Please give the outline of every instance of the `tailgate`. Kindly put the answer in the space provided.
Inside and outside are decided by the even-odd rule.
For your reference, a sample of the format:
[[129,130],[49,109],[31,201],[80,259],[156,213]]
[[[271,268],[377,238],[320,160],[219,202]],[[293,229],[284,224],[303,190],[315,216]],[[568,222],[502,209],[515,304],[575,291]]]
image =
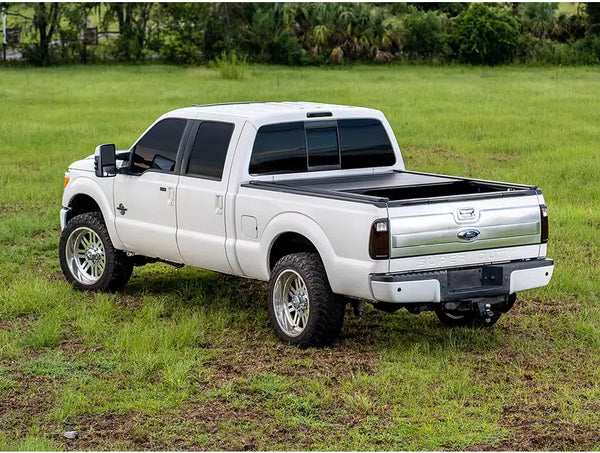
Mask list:
[[[541,222],[540,207],[537,195],[520,196],[454,201],[447,200],[443,202],[393,207],[389,207],[391,249],[390,254],[391,259],[390,272],[395,270],[394,260],[405,258],[458,253],[512,247],[539,245],[541,238]],[[489,261],[488,254],[480,254],[482,263]],[[538,247],[528,247],[531,251],[537,257]]]

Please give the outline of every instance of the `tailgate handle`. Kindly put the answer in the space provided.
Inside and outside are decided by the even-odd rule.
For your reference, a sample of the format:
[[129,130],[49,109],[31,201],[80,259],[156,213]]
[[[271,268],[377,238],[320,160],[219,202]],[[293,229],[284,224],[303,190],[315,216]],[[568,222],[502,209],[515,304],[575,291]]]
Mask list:
[[460,220],[471,219],[475,217],[475,209],[473,208],[462,208],[458,210],[458,217]]

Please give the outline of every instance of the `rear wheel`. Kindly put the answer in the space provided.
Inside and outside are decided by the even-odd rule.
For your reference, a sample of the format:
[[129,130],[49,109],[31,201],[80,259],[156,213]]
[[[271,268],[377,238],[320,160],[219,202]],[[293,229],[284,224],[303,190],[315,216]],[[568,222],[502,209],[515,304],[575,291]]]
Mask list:
[[59,257],[62,270],[67,280],[80,290],[100,291],[117,291],[126,285],[132,273],[133,265],[124,252],[114,249],[101,214],[97,212],[79,214],[69,221],[61,235],[59,247]]
[[314,253],[298,253],[284,256],[278,261],[273,270],[271,276],[269,295],[269,311],[271,322],[278,337],[284,342],[302,347],[317,347],[329,345],[337,338],[342,327],[345,308],[345,302],[333,293],[329,285],[323,264],[318,254]]

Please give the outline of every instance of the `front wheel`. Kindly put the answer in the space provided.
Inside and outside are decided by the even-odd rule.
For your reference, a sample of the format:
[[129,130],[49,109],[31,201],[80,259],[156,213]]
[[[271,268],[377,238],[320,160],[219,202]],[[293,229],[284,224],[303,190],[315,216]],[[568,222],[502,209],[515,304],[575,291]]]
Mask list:
[[340,297],[332,293],[323,264],[318,254],[314,253],[298,253],[285,256],[278,261],[273,270],[271,276],[268,305],[271,322],[278,337],[284,342],[302,347],[321,347],[331,344],[338,336],[343,323],[345,304]]
[[97,212],[79,214],[69,221],[61,235],[59,246],[59,257],[62,270],[67,280],[78,289],[94,291],[116,291],[125,286],[131,276],[133,265],[130,259],[121,251],[114,249],[101,214]]

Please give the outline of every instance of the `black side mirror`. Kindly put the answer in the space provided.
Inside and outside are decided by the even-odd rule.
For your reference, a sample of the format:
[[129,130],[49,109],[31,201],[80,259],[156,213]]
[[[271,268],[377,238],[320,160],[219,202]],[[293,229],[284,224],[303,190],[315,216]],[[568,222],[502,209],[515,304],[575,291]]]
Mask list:
[[114,144],[103,144],[96,147],[95,154],[95,173],[97,177],[108,177],[115,176],[117,172],[116,161],[116,149]]

